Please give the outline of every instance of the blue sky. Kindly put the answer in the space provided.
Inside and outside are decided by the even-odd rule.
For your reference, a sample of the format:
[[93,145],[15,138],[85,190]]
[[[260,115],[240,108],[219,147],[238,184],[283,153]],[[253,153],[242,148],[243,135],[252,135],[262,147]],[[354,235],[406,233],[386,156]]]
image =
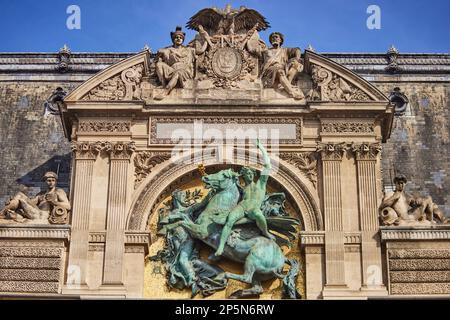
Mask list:
[[[297,46],[303,49],[310,43],[318,52],[385,52],[392,43],[402,52],[427,52],[450,53],[450,0],[369,0],[243,0],[239,1],[175,0],[170,1],[140,0],[0,0],[0,52],[56,52],[66,42],[74,52],[135,52],[141,50],[147,43],[154,51],[170,44],[169,33],[178,25],[184,26],[190,17],[202,8],[215,6],[223,8],[228,2],[237,8],[241,5],[256,9],[267,18],[273,28],[261,33],[262,38],[266,41],[270,32],[279,31],[286,35],[285,46]],[[81,8],[81,30],[70,30],[66,27],[67,7],[73,4]],[[374,4],[381,8],[381,30],[369,30],[366,25],[366,21],[369,16],[366,12],[368,6]],[[188,39],[192,38],[193,33],[188,31]]]

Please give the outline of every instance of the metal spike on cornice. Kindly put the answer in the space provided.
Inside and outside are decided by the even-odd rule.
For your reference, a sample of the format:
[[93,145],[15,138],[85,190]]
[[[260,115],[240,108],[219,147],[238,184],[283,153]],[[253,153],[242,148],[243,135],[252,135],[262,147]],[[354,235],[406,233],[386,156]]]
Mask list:
[[69,54],[69,55],[71,54],[71,50],[70,49],[67,45],[68,44],[64,44],[62,48],[60,48],[59,53],[62,54]]
[[152,53],[152,51],[150,47],[149,48],[148,44],[145,44],[142,50],[145,51],[150,51],[148,52]]
[[393,45],[391,45],[391,46],[387,52],[387,54],[397,54],[398,56],[399,52],[398,49]]
[[315,52],[315,50],[310,43],[306,49],[310,51]]

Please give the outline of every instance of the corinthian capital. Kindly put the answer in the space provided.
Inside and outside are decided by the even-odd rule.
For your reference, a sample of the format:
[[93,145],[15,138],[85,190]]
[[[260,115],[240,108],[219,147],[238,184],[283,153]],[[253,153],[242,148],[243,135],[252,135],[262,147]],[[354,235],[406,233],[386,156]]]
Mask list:
[[380,152],[382,148],[380,143],[362,143],[358,144],[352,144],[351,149],[354,153],[357,160],[376,160],[378,155]]
[[112,144],[110,151],[110,155],[111,159],[130,159],[132,154],[136,149],[135,142],[118,142],[114,144]]
[[326,143],[318,142],[317,146],[316,151],[321,153],[322,160],[342,160],[342,158],[348,148],[346,143],[345,142],[339,143]]
[[72,142],[71,147],[71,149],[76,159],[86,159],[95,160],[99,152],[97,145],[97,143],[85,142]]

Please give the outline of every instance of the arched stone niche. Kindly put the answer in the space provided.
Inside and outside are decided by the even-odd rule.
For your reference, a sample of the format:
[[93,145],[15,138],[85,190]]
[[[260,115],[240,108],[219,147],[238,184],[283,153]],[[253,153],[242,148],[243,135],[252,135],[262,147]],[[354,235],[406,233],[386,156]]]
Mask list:
[[[158,218],[158,210],[171,198],[171,194],[175,189],[190,190],[198,189],[205,191],[202,185],[198,164],[203,163],[206,173],[214,173],[224,169],[232,168],[237,172],[243,165],[249,165],[249,159],[256,155],[251,153],[239,158],[231,164],[218,164],[214,156],[210,158],[199,158],[199,154],[193,153],[174,163],[168,162],[146,178],[136,192],[136,196],[130,212],[127,226],[128,230],[146,230],[151,232],[151,243],[148,256],[156,255],[164,246],[164,237],[156,235],[156,226]],[[311,182],[301,173],[293,171],[290,165],[279,159],[272,159],[274,170],[268,182],[267,193],[278,192],[284,192],[286,196],[286,210],[288,214],[297,218],[301,221],[300,230],[314,231],[323,229],[322,219],[317,200],[317,192]],[[190,290],[169,289],[166,284],[167,279],[164,265],[157,261],[150,261],[147,257],[144,275],[144,298],[157,298],[161,296],[168,298],[190,298]],[[276,278],[263,283],[266,292],[260,298],[281,298],[281,282]],[[225,298],[235,291],[247,287],[242,283],[231,280],[226,289],[215,293],[211,298]],[[298,240],[293,243],[291,248],[283,247],[286,256],[298,259],[303,266],[306,260],[302,256],[300,243]],[[243,272],[242,265],[223,259],[218,263],[224,270],[239,273]],[[297,280],[297,290],[305,297],[306,284],[305,277],[305,268],[302,267]],[[205,259],[213,251],[205,245],[201,245],[200,255]],[[259,164],[251,167],[261,168]]]

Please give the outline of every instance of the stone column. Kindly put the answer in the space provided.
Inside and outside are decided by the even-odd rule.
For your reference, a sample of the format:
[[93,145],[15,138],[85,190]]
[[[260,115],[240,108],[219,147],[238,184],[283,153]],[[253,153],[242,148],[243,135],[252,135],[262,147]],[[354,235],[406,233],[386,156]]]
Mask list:
[[341,180],[341,166],[342,158],[346,150],[346,143],[335,144],[331,143],[319,143],[317,149],[321,154],[323,174],[324,223],[325,225],[325,261],[326,269],[325,290],[331,290],[336,289],[338,290],[347,289],[345,278],[344,241]]
[[67,282],[66,290],[81,289],[86,286],[86,279],[89,239],[89,219],[91,203],[92,183],[94,163],[101,148],[97,143],[73,142],[72,149],[75,158],[74,169],[74,182],[73,191],[71,233]]
[[379,190],[377,190],[377,162],[378,156],[381,150],[381,143],[361,143],[363,144],[353,145],[352,149],[355,155],[357,167],[358,189],[359,213],[360,220],[361,242],[362,290],[378,291],[381,290],[387,294],[386,288],[382,285],[382,267],[380,241],[378,232],[379,228],[378,209],[378,198]]
[[108,194],[107,223],[106,230],[105,257],[103,279],[103,285],[110,286],[123,286],[123,280],[124,248],[125,240],[126,208],[127,201],[128,171],[131,156],[135,149],[134,142],[128,143],[120,143],[113,144],[110,150],[110,178]]

